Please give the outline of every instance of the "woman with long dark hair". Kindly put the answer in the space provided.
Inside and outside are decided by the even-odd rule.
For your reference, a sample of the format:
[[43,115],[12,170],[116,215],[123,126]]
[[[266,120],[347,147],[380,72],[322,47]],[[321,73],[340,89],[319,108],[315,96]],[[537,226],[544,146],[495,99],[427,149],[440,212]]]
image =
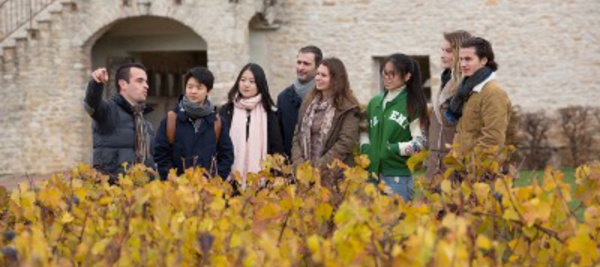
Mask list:
[[246,177],[249,172],[257,172],[261,171],[260,162],[265,160],[267,154],[283,153],[283,144],[279,124],[275,113],[276,109],[270,94],[265,73],[259,65],[250,62],[242,68],[238,75],[235,83],[228,94],[228,102],[221,108],[220,113],[230,124],[230,134],[234,149],[234,162],[232,168],[232,173],[238,171],[243,179],[242,188],[245,188]]
[[320,169],[322,176],[322,184],[334,185],[342,172],[328,169],[327,165],[335,159],[339,159],[349,165],[353,165],[354,161],[353,154],[353,149],[357,143],[359,134],[360,113],[359,104],[351,90],[348,75],[342,61],[337,58],[325,58],[318,68],[315,83],[315,89],[311,91],[300,107],[299,122],[296,128],[293,140],[292,157],[293,164],[297,165],[310,160],[312,165]]
[[368,132],[361,137],[361,151],[367,153],[371,162],[369,171],[378,174],[378,180],[384,182],[393,192],[402,196],[405,201],[412,199],[413,187],[413,177],[407,166],[407,159],[413,154],[422,151],[426,144],[426,136],[424,130],[428,128],[429,124],[426,101],[422,87],[420,70],[417,62],[405,54],[392,54],[383,61],[381,69],[385,91],[371,99],[367,108]]

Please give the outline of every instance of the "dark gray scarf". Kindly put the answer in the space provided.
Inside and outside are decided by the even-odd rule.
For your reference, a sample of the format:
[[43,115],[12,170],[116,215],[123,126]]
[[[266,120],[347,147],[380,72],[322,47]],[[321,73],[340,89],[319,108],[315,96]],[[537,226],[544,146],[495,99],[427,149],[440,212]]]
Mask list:
[[455,94],[449,101],[449,107],[444,114],[450,123],[456,124],[462,116],[462,111],[464,104],[467,100],[471,93],[474,87],[487,79],[493,72],[490,68],[486,66],[478,70],[474,74],[469,77],[465,77],[458,86]]
[[303,84],[297,79],[296,80],[293,85],[294,85],[294,89],[296,93],[300,96],[301,99],[304,99],[310,89],[311,90],[315,85],[315,78],[314,78],[309,81]]
[[213,113],[214,111],[214,107],[212,103],[207,99],[205,99],[204,104],[201,106],[194,102],[190,101],[188,97],[184,95],[180,103],[180,108],[183,109],[187,116],[190,118],[195,131],[197,133],[202,122],[201,119]]
[[194,120],[205,117],[209,115],[214,112],[214,107],[212,103],[207,99],[205,100],[203,105],[201,106],[194,102],[190,101],[188,97],[184,95],[181,101],[180,106],[185,112],[187,116]]

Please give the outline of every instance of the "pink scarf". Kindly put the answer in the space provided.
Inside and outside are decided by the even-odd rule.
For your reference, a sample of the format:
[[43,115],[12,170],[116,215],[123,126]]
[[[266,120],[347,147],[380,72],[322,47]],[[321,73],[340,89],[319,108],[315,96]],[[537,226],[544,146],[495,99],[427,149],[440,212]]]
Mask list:
[[[259,93],[257,96],[245,99],[240,98],[234,102],[234,108],[230,132],[230,136],[234,147],[234,162],[232,172],[239,171],[243,178],[243,182],[242,186],[245,188],[247,173],[252,172],[258,172],[262,169],[260,165],[261,161],[266,159],[267,151],[267,113],[264,108],[262,102],[262,98]],[[246,139],[246,128],[248,115],[250,115],[249,135]]]

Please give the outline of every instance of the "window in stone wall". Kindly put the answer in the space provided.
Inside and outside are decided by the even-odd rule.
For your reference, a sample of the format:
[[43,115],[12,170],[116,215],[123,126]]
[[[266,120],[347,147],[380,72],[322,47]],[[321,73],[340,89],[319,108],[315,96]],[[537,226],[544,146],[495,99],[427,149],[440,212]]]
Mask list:
[[[431,96],[431,76],[430,67],[429,56],[425,55],[409,55],[418,62],[420,67],[422,79],[423,87],[425,95],[427,102],[430,102]],[[374,56],[373,59],[374,78],[379,87],[379,91],[382,92],[384,89],[382,78],[380,70],[381,65],[387,56]]]
[[135,53],[135,57],[140,59],[147,68],[148,76],[148,82],[150,90],[148,96],[151,97],[160,97],[175,98],[184,93],[184,75],[191,67],[207,65],[207,51],[158,51],[156,52],[139,52]]

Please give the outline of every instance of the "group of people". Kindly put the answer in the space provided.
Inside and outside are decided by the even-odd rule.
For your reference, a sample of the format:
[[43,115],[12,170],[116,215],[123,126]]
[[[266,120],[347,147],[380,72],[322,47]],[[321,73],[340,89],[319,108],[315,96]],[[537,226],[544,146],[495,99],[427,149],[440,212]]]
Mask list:
[[161,179],[166,179],[173,168],[179,174],[189,167],[203,167],[212,174],[231,180],[234,175],[242,176],[241,188],[245,187],[247,174],[260,171],[262,162],[269,154],[284,154],[295,167],[307,161],[320,170],[323,183],[334,183],[343,177],[338,167],[329,168],[328,164],[336,158],[349,165],[353,165],[355,148],[359,145],[359,151],[368,155],[370,161],[369,172],[376,174],[371,181],[385,184],[392,192],[400,195],[407,201],[413,198],[413,176],[407,166],[407,160],[412,155],[428,148],[431,153],[426,162],[428,178],[444,172],[443,159],[454,143],[460,153],[469,153],[475,146],[490,147],[503,147],[509,118],[510,100],[494,79],[497,68],[491,44],[483,38],[473,37],[466,31],[456,31],[444,34],[442,45],[441,60],[444,70],[441,75],[442,85],[432,96],[431,117],[426,100],[418,62],[405,54],[395,53],[384,59],[380,68],[384,91],[370,100],[364,113],[352,91],[345,65],[340,59],[333,57],[325,58],[317,46],[307,46],[300,49],[296,59],[296,81],[278,95],[276,104],[271,97],[265,73],[261,66],[250,62],[242,68],[228,94],[228,102],[217,109],[209,98],[215,80],[211,71],[203,67],[193,67],[184,76],[185,92],[174,107],[168,112],[154,135],[151,125],[143,116],[152,110],[145,104],[148,89],[147,76],[143,65],[134,63],[120,66],[115,75],[115,85],[118,90],[109,100],[102,100],[102,90],[109,79],[106,68],[99,68],[92,73],[84,101],[86,110],[93,120],[93,163],[95,168],[109,175],[114,183],[118,174],[123,172],[121,162],[142,163],[156,169]]

